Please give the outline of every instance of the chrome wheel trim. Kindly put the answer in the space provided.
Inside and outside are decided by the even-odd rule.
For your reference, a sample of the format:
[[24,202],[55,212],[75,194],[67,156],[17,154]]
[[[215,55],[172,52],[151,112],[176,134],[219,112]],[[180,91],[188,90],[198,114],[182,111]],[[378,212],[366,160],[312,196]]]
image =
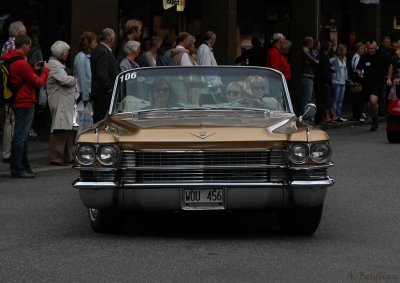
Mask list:
[[99,212],[97,209],[92,208],[88,208],[90,219],[92,221],[96,221],[98,216]]

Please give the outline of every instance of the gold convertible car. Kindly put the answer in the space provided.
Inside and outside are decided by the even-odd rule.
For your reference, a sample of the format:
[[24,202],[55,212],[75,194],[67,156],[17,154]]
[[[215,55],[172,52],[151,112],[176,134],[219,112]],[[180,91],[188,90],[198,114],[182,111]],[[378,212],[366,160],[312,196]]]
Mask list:
[[211,67],[195,66],[191,67],[164,67],[140,68],[123,72],[116,79],[108,115],[103,120],[81,134],[77,141],[75,168],[79,171],[79,176],[73,183],[73,187],[78,189],[82,202],[88,209],[90,225],[97,232],[110,232],[122,224],[123,212],[129,210],[138,211],[149,210],[190,211],[194,213],[205,211],[275,210],[278,222],[283,231],[294,234],[313,234],[319,226],[327,190],[334,182],[328,175],[328,168],[333,165],[328,135],[323,131],[310,125],[316,110],[314,104],[307,105],[304,115],[297,117],[293,112],[286,81],[281,73],[270,68],[235,66],[225,66]]

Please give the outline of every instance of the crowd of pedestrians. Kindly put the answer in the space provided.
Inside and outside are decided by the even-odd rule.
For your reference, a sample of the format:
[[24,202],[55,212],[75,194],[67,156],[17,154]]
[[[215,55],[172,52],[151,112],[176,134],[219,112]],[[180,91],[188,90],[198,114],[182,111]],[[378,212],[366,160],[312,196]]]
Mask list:
[[[308,103],[315,102],[318,110],[314,122],[320,124],[344,122],[349,119],[364,122],[369,118],[371,122],[371,131],[376,131],[378,127],[378,115],[385,115],[387,105],[390,99],[397,98],[396,94],[398,82],[397,77],[400,73],[400,41],[392,43],[389,36],[384,37],[380,46],[374,40],[355,44],[350,51],[344,43],[337,44],[330,39],[321,41],[315,40],[309,36],[305,36],[301,52],[301,64],[300,73],[302,91],[301,96],[301,113]],[[271,39],[269,48],[265,49],[266,55],[266,61],[265,66],[273,68],[282,72],[289,83],[292,75],[290,63],[286,57],[292,43],[281,33],[274,33]],[[353,113],[351,117],[344,117],[343,109],[343,102],[346,93],[351,97]],[[251,54],[255,53],[256,45],[237,58],[237,63],[241,60],[251,58]]]
[[[100,122],[106,115],[109,108],[115,78],[122,71],[148,66],[168,66],[179,65],[186,66],[201,65],[214,66],[218,65],[213,49],[217,41],[217,35],[212,31],[207,31],[198,43],[196,37],[185,31],[176,34],[168,33],[163,37],[155,36],[142,40],[143,23],[139,20],[128,20],[125,25],[123,38],[118,43],[115,31],[109,28],[103,29],[98,35],[91,31],[85,31],[80,35],[79,51],[73,59],[73,69],[66,68],[70,51],[69,43],[57,40],[51,47],[51,56],[47,63],[43,56],[38,37],[40,33],[33,29],[29,36],[23,23],[19,21],[11,23],[9,29],[9,38],[2,48],[1,61],[10,63],[10,77],[13,85],[18,86],[14,103],[1,105],[5,120],[3,130],[3,162],[10,163],[11,177],[32,178],[37,175],[30,167],[27,154],[27,140],[34,120],[38,97],[45,90],[52,119],[50,132],[49,163],[53,165],[64,166],[73,162],[74,116],[78,102],[93,109],[93,123]],[[377,130],[380,104],[397,95],[392,90],[400,84],[400,45],[394,49],[389,38],[384,38],[380,49],[375,41],[356,44],[353,52],[348,52],[347,46],[341,43],[337,45],[330,40],[318,41],[307,35],[303,41],[301,52],[301,92],[302,109],[309,103],[315,101],[318,108],[315,123],[334,123],[346,121],[342,111],[343,100],[346,92],[351,92],[353,107],[353,118],[360,121],[365,121],[367,112],[372,122],[371,132]],[[281,33],[276,33],[263,46],[257,37],[252,38],[252,47],[236,59],[236,63],[274,68],[282,72],[289,85],[293,76],[290,61],[287,57],[293,44]],[[240,86],[230,85],[228,90],[240,96]]]
[[[103,29],[98,35],[91,31],[85,31],[80,35],[79,51],[73,59],[73,69],[67,67],[68,58],[70,53],[70,45],[63,41],[58,40],[50,46],[51,55],[47,62],[43,57],[37,30],[27,35],[27,30],[22,21],[15,21],[9,25],[9,38],[3,46],[1,56],[1,63],[6,62],[10,65],[10,80],[16,94],[13,103],[1,104],[1,114],[4,118],[2,129],[3,137],[2,162],[10,164],[11,176],[19,178],[33,178],[37,175],[29,165],[27,143],[32,127],[39,97],[44,89],[46,102],[51,114],[51,121],[49,151],[49,163],[58,166],[65,166],[73,162],[75,114],[78,104],[93,109],[93,123],[101,121],[107,114],[109,108],[115,78],[122,71],[149,66],[190,65],[218,65],[213,53],[213,47],[216,42],[216,34],[211,31],[205,32],[203,40],[198,46],[194,36],[186,32],[181,32],[177,35],[168,32],[163,38],[157,36],[141,41],[143,24],[140,20],[131,19],[126,22],[124,28],[124,36],[118,44],[115,31],[109,28]],[[113,48],[117,50],[115,57]]]

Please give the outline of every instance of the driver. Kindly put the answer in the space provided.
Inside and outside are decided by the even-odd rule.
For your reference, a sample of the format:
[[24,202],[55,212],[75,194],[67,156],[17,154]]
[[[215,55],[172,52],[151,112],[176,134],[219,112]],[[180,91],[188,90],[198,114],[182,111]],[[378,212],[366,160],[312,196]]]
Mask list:
[[177,107],[181,107],[180,105],[176,103],[176,99],[174,93],[173,95],[172,89],[168,81],[164,79],[155,79],[151,87],[149,97],[150,103],[150,107],[146,107],[147,109],[162,108]]

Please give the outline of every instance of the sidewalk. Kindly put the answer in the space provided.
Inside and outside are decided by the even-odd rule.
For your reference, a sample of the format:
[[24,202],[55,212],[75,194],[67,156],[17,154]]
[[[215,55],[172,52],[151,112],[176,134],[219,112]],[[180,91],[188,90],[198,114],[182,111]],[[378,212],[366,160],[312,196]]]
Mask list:
[[[58,166],[49,164],[49,143],[48,138],[34,140],[30,139],[28,142],[28,156],[29,162],[33,170],[40,176],[40,172],[45,172],[63,170],[67,169],[71,170],[72,166]],[[9,163],[4,163],[0,159],[0,178],[11,178]],[[2,149],[2,135],[0,135],[0,145],[1,153]]]
[[[343,102],[342,108],[343,118],[349,119],[345,122],[338,122],[334,124],[328,123],[330,124],[324,125],[319,125],[315,126],[325,130],[338,128],[347,127],[352,127],[362,125],[367,125],[371,124],[371,120],[369,118],[367,121],[363,122],[358,121],[354,120],[353,119],[352,107],[351,102],[347,100]],[[381,126],[386,123],[386,117],[378,117],[378,119],[380,126]]]

